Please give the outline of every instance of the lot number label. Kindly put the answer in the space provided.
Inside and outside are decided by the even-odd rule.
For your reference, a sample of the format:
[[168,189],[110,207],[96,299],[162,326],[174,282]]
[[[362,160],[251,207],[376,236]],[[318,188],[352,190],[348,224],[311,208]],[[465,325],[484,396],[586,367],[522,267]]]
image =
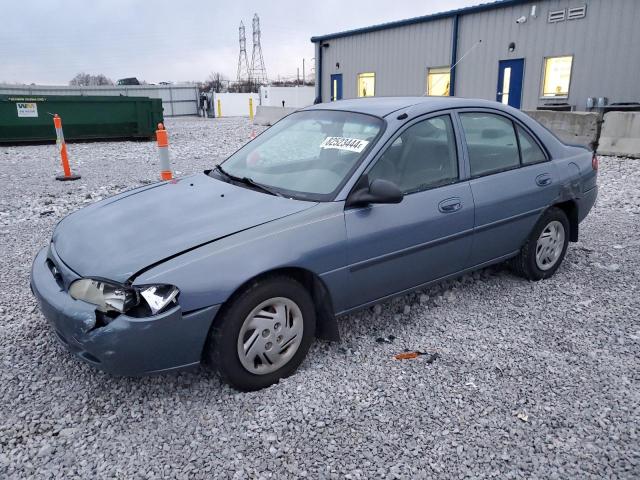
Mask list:
[[369,142],[365,140],[356,139],[343,137],[328,137],[321,143],[320,148],[325,149],[334,149],[345,150],[354,152],[358,153],[362,152]]

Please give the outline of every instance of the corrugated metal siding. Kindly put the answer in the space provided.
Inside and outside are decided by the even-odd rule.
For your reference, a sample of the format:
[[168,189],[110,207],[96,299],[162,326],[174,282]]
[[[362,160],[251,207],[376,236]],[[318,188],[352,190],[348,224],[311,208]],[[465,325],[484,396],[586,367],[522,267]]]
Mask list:
[[138,96],[162,99],[164,116],[198,115],[198,109],[197,102],[199,97],[197,87],[189,85],[154,85],[87,87],[61,86],[28,86],[0,85],[0,94],[17,95],[83,95],[116,96],[122,95],[127,96]]
[[[494,99],[496,94],[499,60],[525,58],[522,109],[533,109],[550,101],[565,101],[580,110],[585,110],[587,97],[608,97],[610,102],[640,101],[640,84],[637,80],[640,74],[640,30],[636,24],[640,17],[640,3],[636,0],[569,0],[548,0],[463,16],[460,21],[459,50],[460,56],[481,38],[482,44],[459,65],[457,72],[457,94],[461,96]],[[568,100],[557,100],[541,99],[542,80],[545,56],[573,55],[572,73]],[[553,23],[547,23],[547,12],[587,4],[586,18]],[[527,23],[517,25],[514,20],[524,15],[528,17]],[[529,17],[531,5],[537,5],[537,18]],[[516,50],[510,54],[507,47],[512,42],[516,42]]]
[[[429,28],[425,28],[425,24],[418,24],[348,37],[328,40],[329,48],[323,48],[323,101],[330,99],[330,74],[341,73],[343,76],[343,98],[356,98],[357,80],[357,73],[372,72],[376,74],[375,90],[376,96],[405,95],[421,95],[426,91],[426,68],[448,65],[450,61],[452,26],[450,19],[429,22]],[[340,68],[336,67],[336,62],[340,62]]]
[[[587,97],[608,97],[610,102],[640,101],[640,25],[640,0],[541,0],[460,16],[458,58],[462,57],[479,40],[483,41],[457,66],[456,95],[495,100],[499,60],[525,58],[522,109],[532,109],[549,101],[540,99],[544,57],[569,54],[574,55],[568,103],[584,111]],[[372,71],[376,73],[376,95],[421,95],[425,92],[427,67],[449,65],[451,52],[452,17],[438,20],[328,40],[330,47],[323,50],[323,101],[330,99],[330,74],[343,73],[343,98],[356,97],[356,77],[359,72]],[[586,18],[549,24],[547,20],[548,11],[580,6],[587,4]],[[538,6],[535,19],[529,15],[532,4]],[[516,24],[515,20],[523,15],[528,17],[525,24]],[[512,42],[516,42],[516,50],[510,54],[507,46]]]

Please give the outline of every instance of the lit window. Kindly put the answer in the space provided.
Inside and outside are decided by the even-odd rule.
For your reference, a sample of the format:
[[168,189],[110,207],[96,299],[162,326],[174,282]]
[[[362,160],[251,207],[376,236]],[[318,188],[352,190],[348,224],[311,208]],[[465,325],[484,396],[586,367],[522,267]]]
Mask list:
[[375,73],[362,73],[358,75],[357,79],[358,93],[358,97],[366,97],[375,95]]
[[450,96],[450,67],[439,67],[437,68],[429,68],[427,78],[427,94],[431,96]]
[[543,85],[543,97],[568,97],[573,56],[564,56],[562,57],[550,57],[545,59]]

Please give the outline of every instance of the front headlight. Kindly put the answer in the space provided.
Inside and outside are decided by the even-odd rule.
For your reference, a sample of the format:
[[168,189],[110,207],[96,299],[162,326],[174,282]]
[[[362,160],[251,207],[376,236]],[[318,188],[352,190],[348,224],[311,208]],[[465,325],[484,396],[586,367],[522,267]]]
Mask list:
[[137,287],[128,287],[99,280],[86,278],[78,280],[72,283],[69,289],[69,293],[72,298],[96,305],[99,310],[106,313],[111,312],[124,313],[135,311],[142,316],[146,314],[156,315],[172,303],[174,303],[179,291],[177,287],[169,285],[152,285]]
[[151,311],[154,315],[162,310],[171,303],[174,302],[179,292],[177,287],[169,285],[154,285],[150,286],[141,287],[138,291],[147,304]]

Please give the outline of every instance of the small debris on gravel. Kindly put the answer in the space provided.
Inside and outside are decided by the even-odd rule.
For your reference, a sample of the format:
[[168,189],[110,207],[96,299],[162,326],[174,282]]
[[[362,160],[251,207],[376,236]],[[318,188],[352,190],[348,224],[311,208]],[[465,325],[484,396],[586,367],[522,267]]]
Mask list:
[[425,355],[425,362],[429,364],[433,363],[439,356],[438,352],[431,354],[426,353],[428,352],[418,351],[407,351],[394,355],[394,359],[399,360],[405,360],[414,359]]
[[377,337],[376,340],[377,343],[392,343],[395,338],[397,338],[393,335],[390,335],[386,337]]
[[[640,342],[640,160],[600,157],[600,195],[595,209],[580,227],[580,243],[570,245],[565,260],[552,279],[528,283],[500,265],[414,292],[340,319],[341,343],[315,342],[298,373],[267,389],[250,393],[235,392],[204,368],[144,378],[125,378],[106,375],[74,359],[56,342],[29,289],[29,271],[34,254],[49,241],[55,224],[65,215],[92,202],[156,180],[160,174],[155,142],[95,142],[67,144],[73,171],[83,175],[77,182],[55,182],[60,166],[55,145],[0,146],[0,478],[185,478],[327,479],[404,478],[533,478],[566,479],[639,478]],[[185,174],[206,170],[249,140],[252,130],[263,131],[243,119],[167,119],[173,168]],[[393,361],[394,348],[415,348],[441,356],[425,369],[429,354],[412,361]],[[388,338],[393,331],[393,345],[375,339]]]

